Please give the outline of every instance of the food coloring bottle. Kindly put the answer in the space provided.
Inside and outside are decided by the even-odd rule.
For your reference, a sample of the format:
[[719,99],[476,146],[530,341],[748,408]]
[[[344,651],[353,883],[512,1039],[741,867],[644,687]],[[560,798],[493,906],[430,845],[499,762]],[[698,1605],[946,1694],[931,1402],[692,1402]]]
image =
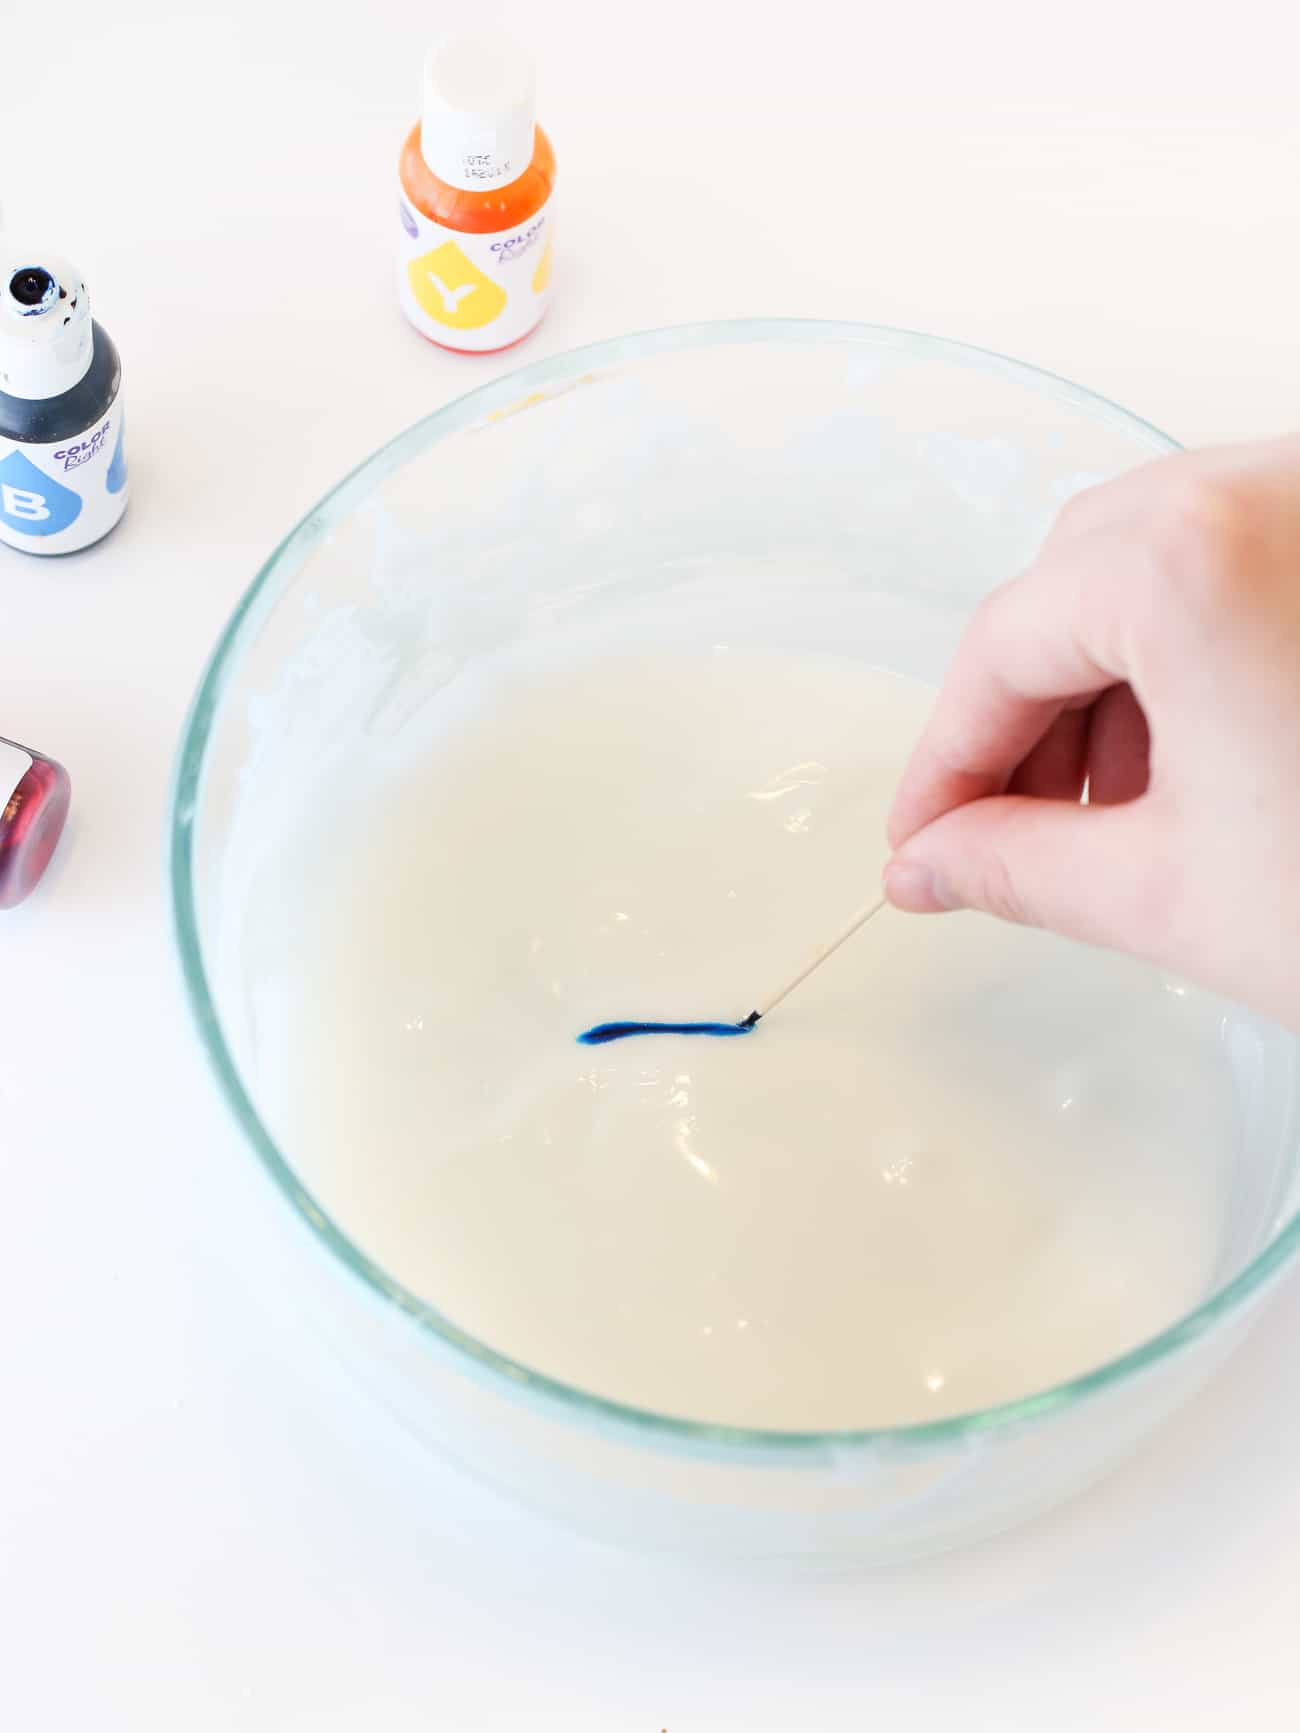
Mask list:
[[11,258],[0,265],[0,541],[28,553],[50,555],[81,550],[105,536],[121,518],[127,499],[118,352],[104,329],[91,319],[87,291],[79,273],[63,260]]
[[0,737],[0,910],[14,907],[34,889],[49,862],[64,827],[70,803],[70,781],[61,765],[32,750]]
[[451,38],[435,47],[425,64],[423,117],[406,138],[400,158],[398,296],[405,315],[425,338],[450,349],[482,353],[504,349],[531,333],[545,313],[551,274],[555,158],[549,140],[536,121],[532,59],[505,37],[477,35]]

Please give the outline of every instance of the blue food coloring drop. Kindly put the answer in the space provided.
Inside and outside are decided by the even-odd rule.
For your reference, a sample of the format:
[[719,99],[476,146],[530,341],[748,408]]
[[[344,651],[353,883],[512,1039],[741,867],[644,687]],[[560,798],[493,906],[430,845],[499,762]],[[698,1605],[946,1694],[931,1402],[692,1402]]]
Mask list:
[[718,1037],[730,1037],[750,1033],[760,1020],[756,1013],[739,1022],[683,1022],[621,1021],[598,1024],[579,1034],[576,1040],[585,1045],[601,1045],[633,1036],[651,1034],[706,1035]]

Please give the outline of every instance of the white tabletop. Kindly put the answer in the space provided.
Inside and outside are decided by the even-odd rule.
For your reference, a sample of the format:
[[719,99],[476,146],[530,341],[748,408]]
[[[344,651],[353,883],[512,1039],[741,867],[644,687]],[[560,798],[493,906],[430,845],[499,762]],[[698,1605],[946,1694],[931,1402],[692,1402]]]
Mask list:
[[1227,1371],[1137,1459],[1073,1507],[982,1549],[882,1576],[804,1582],[667,1567],[568,1539],[453,1477],[345,1385],[293,1304],[253,1268],[262,1179],[215,1097],[182,1003],[164,910],[162,840],[166,779],[184,711],[213,637],[269,547],[338,476],[394,431],[461,391],[525,360],[629,329],[734,314],[783,313],[901,323],[1008,351],[1093,386],[1192,443],[1300,424],[1300,131],[1282,131],[1294,62],[1260,33],[1270,8],[1094,4],[1075,13],[1027,1],[880,10],[809,0],[766,21],[762,5],[670,0],[639,9],[551,0],[540,34],[543,115],[560,153],[562,233],[552,317],[514,356],[463,360],[428,349],[398,319],[390,289],[395,153],[415,108],[430,7],[235,0],[209,9],[75,1],[5,25],[0,184],[11,231],[74,256],[124,357],[133,502],[124,527],[92,553],[46,564],[0,549],[0,730],[65,760],[74,778],[74,819],[54,869],[27,907],[0,917],[0,1725],[18,1730],[629,1729],[1041,1728],[1295,1726],[1295,1609],[1300,1597],[1300,1288],[1293,1283]]

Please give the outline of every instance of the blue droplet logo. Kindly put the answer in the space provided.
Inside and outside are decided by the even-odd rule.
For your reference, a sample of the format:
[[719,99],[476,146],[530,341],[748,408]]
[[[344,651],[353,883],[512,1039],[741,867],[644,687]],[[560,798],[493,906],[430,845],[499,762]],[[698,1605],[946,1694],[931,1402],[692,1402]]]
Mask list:
[[82,509],[81,497],[38,468],[18,449],[0,461],[0,522],[7,528],[25,535],[41,537],[57,534],[75,521]]
[[114,494],[121,492],[127,482],[127,471],[124,450],[124,421],[119,416],[119,429],[115,448],[106,479],[106,486],[109,493]]

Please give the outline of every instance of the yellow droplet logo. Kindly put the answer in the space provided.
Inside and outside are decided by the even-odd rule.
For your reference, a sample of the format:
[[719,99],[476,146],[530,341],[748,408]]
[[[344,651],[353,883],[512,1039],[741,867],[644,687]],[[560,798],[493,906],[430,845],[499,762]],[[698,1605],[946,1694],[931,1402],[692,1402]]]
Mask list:
[[541,257],[532,276],[531,285],[533,292],[540,295],[546,290],[550,283],[552,260],[552,242],[548,237]]
[[411,290],[419,306],[434,321],[444,326],[460,330],[481,328],[499,316],[507,304],[506,291],[476,267],[453,241],[449,240],[408,263],[407,270]]

